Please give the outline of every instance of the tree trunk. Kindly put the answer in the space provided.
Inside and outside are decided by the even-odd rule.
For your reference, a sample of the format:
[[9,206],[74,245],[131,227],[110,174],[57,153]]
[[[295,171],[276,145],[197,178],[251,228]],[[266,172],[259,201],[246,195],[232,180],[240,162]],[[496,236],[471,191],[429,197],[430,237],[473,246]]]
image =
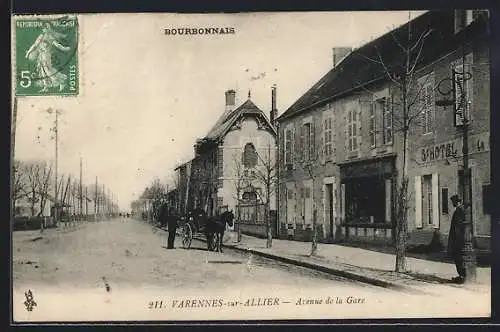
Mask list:
[[403,133],[403,170],[401,178],[401,183],[398,189],[397,198],[397,203],[396,220],[397,224],[396,233],[396,255],[395,272],[406,272],[406,253],[407,243],[408,221],[407,215],[408,205],[408,184],[407,169],[408,145],[407,137],[408,133],[406,129]]
[[31,216],[35,216],[35,211],[36,199],[34,193],[31,199],[30,206],[31,212]]
[[317,236],[316,225],[317,211],[315,206],[313,212],[312,231],[312,241],[311,252],[311,256],[315,256],[317,253]]
[[265,206],[266,206],[265,210],[266,218],[266,229],[267,235],[266,248],[272,248],[272,230],[270,216],[270,206],[269,201],[268,201]]
[[240,205],[239,207],[240,202],[238,202],[237,211],[237,241],[238,243],[241,242],[242,235],[241,232],[241,220]]

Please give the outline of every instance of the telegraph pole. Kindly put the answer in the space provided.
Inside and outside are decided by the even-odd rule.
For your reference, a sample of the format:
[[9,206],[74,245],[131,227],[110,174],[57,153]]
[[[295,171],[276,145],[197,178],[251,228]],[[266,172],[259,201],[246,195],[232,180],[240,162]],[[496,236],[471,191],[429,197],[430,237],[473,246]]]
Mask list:
[[99,211],[98,206],[98,178],[96,175],[95,182],[95,187],[94,204],[94,219],[97,220],[97,215]]
[[82,178],[82,157],[80,154],[80,169],[79,188],[79,210],[80,220],[83,216],[83,197]]
[[88,223],[88,188],[86,185],[85,190],[85,219]]
[[459,108],[461,105],[462,113],[462,123],[461,128],[463,132],[462,152],[463,158],[463,176],[464,176],[462,192],[463,202],[465,215],[464,234],[464,239],[463,258],[465,270],[465,282],[476,282],[476,258],[473,246],[473,224],[472,211],[471,182],[471,174],[469,166],[469,149],[468,145],[469,125],[469,104],[467,96],[467,87],[465,83],[470,77],[471,73],[466,70],[466,43],[464,39],[462,47],[462,73],[454,73],[462,76],[458,81],[457,79],[460,96]]
[[103,183],[102,186],[102,200],[101,205],[103,218],[105,214],[105,201],[106,197],[105,193],[106,193],[105,189],[105,185]]
[[10,215],[11,219],[11,223],[13,223],[13,219],[15,215],[14,193],[15,173],[16,172],[14,160],[15,158],[15,140],[17,121],[17,97],[15,96],[13,97],[14,101],[13,106],[11,136],[11,151],[10,155],[11,167],[11,189],[10,193],[11,197],[11,211]]
[[467,88],[466,81],[472,79],[472,73],[466,70],[466,35],[463,31],[463,37],[461,49],[462,54],[461,58],[462,66],[462,70],[458,71],[453,67],[451,81],[452,89],[444,92],[440,89],[441,83],[451,80],[447,78],[442,80],[437,86],[439,93],[445,96],[453,92],[453,98],[436,101],[436,105],[441,106],[447,106],[451,105],[454,113],[454,125],[458,130],[462,132],[462,155],[463,177],[463,186],[460,188],[462,197],[465,219],[463,226],[464,245],[460,253],[462,257],[465,271],[465,282],[476,282],[476,257],[473,244],[473,225],[471,187],[471,174],[469,166],[469,127],[470,123],[469,114],[469,102],[467,96]]
[[55,195],[54,199],[55,203],[55,224],[58,225],[59,221],[59,214],[58,193],[58,115],[59,111],[56,109],[55,111],[54,109],[55,115],[55,125],[54,129],[55,139]]

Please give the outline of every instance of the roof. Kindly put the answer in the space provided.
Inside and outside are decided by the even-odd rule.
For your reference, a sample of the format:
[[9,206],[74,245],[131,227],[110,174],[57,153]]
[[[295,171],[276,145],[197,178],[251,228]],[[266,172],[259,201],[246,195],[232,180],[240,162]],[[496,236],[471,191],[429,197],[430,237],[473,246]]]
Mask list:
[[243,114],[254,114],[263,116],[271,128],[273,128],[264,112],[260,109],[248,98],[242,105],[233,110],[225,111],[220,117],[214,125],[209,131],[205,137],[207,139],[216,140],[225,134],[231,127],[238,118]]
[[[414,45],[421,36],[431,29],[430,33],[426,35],[426,39],[420,57],[419,67],[429,63],[459,46],[462,39],[462,33],[454,34],[454,10],[446,11],[429,11],[353,51],[336,66],[327,73],[279,117],[279,121],[312,108],[320,106],[362,87],[388,78],[383,64],[377,62],[381,57],[385,66],[392,72],[399,72],[402,68],[405,57],[400,46],[403,42],[408,41],[408,26],[411,26],[411,36],[409,45]],[[466,29],[471,30],[473,24]]]

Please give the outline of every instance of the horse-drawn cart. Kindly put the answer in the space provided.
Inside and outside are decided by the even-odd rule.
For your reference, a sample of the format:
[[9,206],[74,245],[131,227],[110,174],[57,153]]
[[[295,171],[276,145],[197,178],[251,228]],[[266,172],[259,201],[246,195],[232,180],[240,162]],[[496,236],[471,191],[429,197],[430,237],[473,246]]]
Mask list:
[[207,244],[208,250],[222,252],[222,240],[226,224],[232,227],[234,216],[232,212],[224,212],[220,215],[209,218],[204,210],[196,210],[191,212],[186,216],[180,218],[179,225],[179,235],[181,236],[183,248],[188,249],[190,248],[194,234],[203,234],[207,239]]

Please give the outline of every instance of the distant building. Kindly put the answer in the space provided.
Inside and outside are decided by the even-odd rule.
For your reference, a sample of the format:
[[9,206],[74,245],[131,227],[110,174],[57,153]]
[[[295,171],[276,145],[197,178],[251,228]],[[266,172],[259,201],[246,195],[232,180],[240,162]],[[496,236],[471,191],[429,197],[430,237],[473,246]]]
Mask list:
[[[446,97],[437,91],[445,88],[440,82],[448,82],[448,92],[452,89],[452,70],[462,71],[461,46],[465,43],[466,57],[465,68],[470,74],[466,82],[468,109],[472,122],[469,133],[472,182],[474,237],[479,248],[489,249],[491,220],[489,206],[490,198],[490,106],[488,22],[488,13],[483,11],[458,10],[454,11],[429,11],[392,31],[351,52],[340,61],[334,59],[334,67],[278,118],[279,128],[280,171],[279,194],[279,219],[283,234],[293,239],[310,240],[313,209],[317,209],[318,234],[323,241],[360,241],[394,243],[397,188],[403,159],[402,132],[396,122],[400,104],[397,85],[388,78],[386,69],[394,75],[399,75],[395,69],[403,57],[400,43],[407,40],[409,24],[413,43],[430,29],[423,46],[413,79],[420,92],[412,102],[421,109],[409,129],[409,147],[408,166],[410,202],[409,211],[409,225],[410,243],[427,244],[437,230],[445,244],[449,228],[452,208],[448,198],[453,194],[462,192],[463,182],[461,160],[461,129],[454,126],[454,106],[436,106],[436,101]],[[334,56],[347,53],[343,49]]]

